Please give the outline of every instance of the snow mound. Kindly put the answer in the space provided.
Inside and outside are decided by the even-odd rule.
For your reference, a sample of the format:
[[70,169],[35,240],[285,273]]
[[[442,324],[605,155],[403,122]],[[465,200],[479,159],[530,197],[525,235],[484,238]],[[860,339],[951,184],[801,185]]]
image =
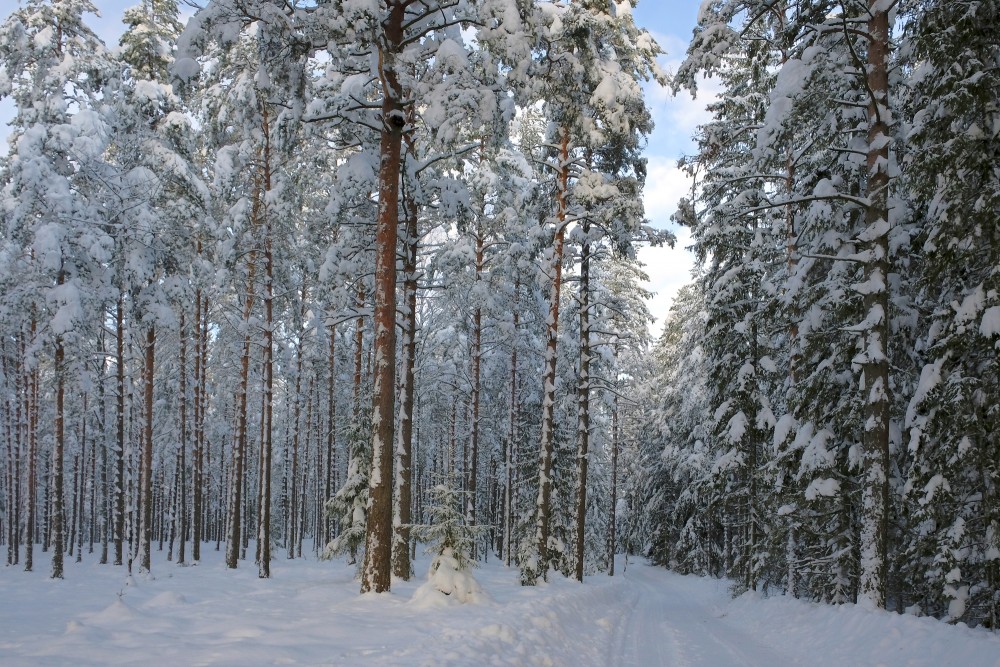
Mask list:
[[436,608],[453,604],[475,603],[480,604],[488,602],[489,598],[468,569],[460,569],[458,561],[450,549],[445,549],[444,553],[433,560],[428,576],[428,581],[417,589],[410,602],[418,608]]
[[132,608],[126,605],[120,598],[106,608],[94,614],[90,618],[90,622],[98,624],[107,624],[112,625],[132,620],[136,615]]

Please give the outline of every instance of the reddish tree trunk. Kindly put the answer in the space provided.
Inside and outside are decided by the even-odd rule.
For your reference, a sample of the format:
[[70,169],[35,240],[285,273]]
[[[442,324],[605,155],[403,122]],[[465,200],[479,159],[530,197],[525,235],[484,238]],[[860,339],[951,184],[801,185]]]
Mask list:
[[414,414],[416,331],[417,261],[418,253],[418,206],[411,196],[406,202],[407,216],[404,262],[404,306],[402,351],[403,355],[403,384],[401,394],[402,400],[398,449],[398,487],[396,495],[397,505],[395,539],[393,551],[393,575],[407,581],[412,573],[409,555],[410,531],[408,527],[412,520],[412,453]]
[[549,310],[546,332],[545,368],[543,378],[542,428],[541,433],[535,552],[538,558],[537,569],[525,583],[534,583],[530,580],[538,576],[546,579],[550,559],[548,551],[551,515],[551,499],[554,450],[554,418],[558,328],[561,292],[563,251],[568,202],[566,198],[569,176],[569,137],[567,131],[563,129],[560,146],[560,160],[557,195],[557,227],[554,240]]
[[362,574],[361,592],[384,592],[390,589],[392,530],[392,485],[394,426],[396,275],[396,254],[398,218],[398,195],[401,158],[401,141],[406,119],[403,103],[403,94],[398,79],[396,58],[403,46],[403,24],[407,2],[403,0],[390,0],[388,4],[388,15],[382,24],[383,36],[379,46],[379,72],[383,98],[379,177],[379,209],[376,233],[376,244],[374,369],[372,474],[369,485],[368,515],[365,558]]

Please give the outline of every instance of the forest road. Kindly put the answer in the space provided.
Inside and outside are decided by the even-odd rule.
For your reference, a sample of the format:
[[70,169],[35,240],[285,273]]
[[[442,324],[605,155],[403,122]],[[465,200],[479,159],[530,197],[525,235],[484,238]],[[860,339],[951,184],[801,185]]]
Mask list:
[[724,610],[704,601],[704,587],[699,590],[692,584],[692,580],[643,563],[629,565],[623,576],[629,587],[634,589],[636,604],[616,630],[613,652],[616,667],[783,667],[799,664],[794,660],[773,647],[763,644],[739,627],[727,621]]

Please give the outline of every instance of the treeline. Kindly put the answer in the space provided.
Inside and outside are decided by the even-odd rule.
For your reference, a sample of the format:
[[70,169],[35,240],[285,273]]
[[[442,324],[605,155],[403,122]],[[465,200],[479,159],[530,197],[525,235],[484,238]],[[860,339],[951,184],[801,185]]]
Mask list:
[[706,3],[674,86],[694,90],[702,73],[717,77],[722,91],[684,164],[697,181],[696,194],[682,205],[677,220],[691,229],[699,265],[697,280],[679,295],[656,351],[659,375],[653,386],[658,405],[646,454],[650,469],[645,494],[654,518],[647,534],[652,557],[683,571],[732,577],[741,589],[768,590],[829,602],[860,602],[996,628],[1000,622],[1000,436],[1000,89],[1000,5],[995,2],[725,2]]
[[577,577],[609,566],[615,544],[618,451],[634,449],[633,423],[617,411],[648,342],[642,271],[633,256],[636,241],[663,240],[642,225],[643,141],[651,126],[639,82],[662,77],[654,61],[660,49],[632,20],[629,3],[471,2],[209,2],[184,28],[174,0],[147,0],[126,13],[121,48],[113,56],[83,20],[95,8],[85,0],[28,0],[0,26],[0,94],[15,104],[8,155],[2,162],[0,366],[0,526],[8,564],[36,568],[37,550],[52,552],[52,577],[63,577],[63,558],[97,551],[99,560],[150,571],[153,548],[180,563],[197,562],[204,548],[225,549],[228,567],[253,559],[265,578],[276,554],[358,557],[363,590],[387,590],[391,573],[407,579],[415,546],[409,527],[430,522],[429,489],[443,483],[477,537],[471,557],[485,558],[490,551],[521,567],[524,583],[533,583],[555,568]]

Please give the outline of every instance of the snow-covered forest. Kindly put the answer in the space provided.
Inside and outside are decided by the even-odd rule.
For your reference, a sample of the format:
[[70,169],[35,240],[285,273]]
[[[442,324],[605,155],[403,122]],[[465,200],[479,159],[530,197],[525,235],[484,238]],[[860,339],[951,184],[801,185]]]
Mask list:
[[[15,107],[0,171],[0,539],[11,567],[64,579],[69,559],[146,574],[214,558],[267,579],[276,560],[334,559],[355,566],[362,593],[405,587],[428,543],[435,591],[473,603],[481,596],[470,566],[499,559],[525,587],[615,573],[615,554],[641,555],[678,572],[730,579],[735,590],[899,611],[996,629],[1000,614],[1000,1],[853,0],[844,2],[704,1],[687,54],[674,73],[656,63],[662,49],[633,18],[634,0],[208,0],[186,21],[176,0],[144,0],[126,12],[120,45],[104,45],[87,23],[91,0],[26,0],[0,24],[0,95]],[[698,267],[654,341],[646,280],[636,247],[675,241],[644,219],[645,141],[653,126],[644,84],[695,92],[708,75],[723,88],[683,165],[694,181],[674,220],[690,232]]]

